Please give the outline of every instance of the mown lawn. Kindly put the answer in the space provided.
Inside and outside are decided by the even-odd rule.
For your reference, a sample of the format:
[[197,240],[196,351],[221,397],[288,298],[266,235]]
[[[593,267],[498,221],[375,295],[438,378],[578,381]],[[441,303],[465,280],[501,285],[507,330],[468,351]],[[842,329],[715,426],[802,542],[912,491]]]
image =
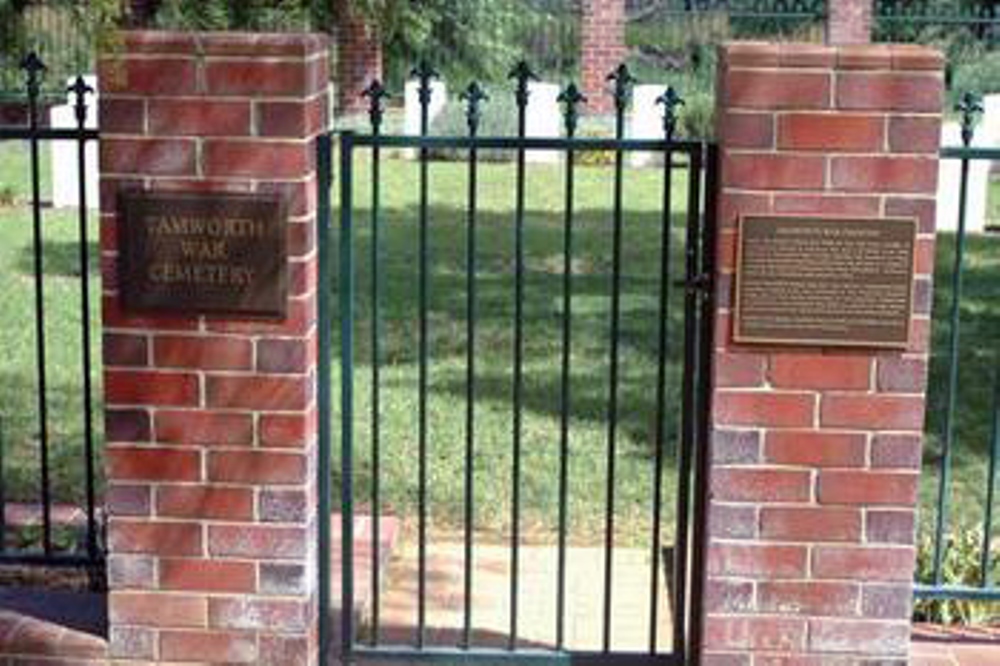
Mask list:
[[[558,166],[530,166],[525,224],[524,385],[522,484],[523,526],[532,538],[551,539],[557,511],[562,303],[562,172]],[[574,540],[592,543],[602,531],[605,507],[608,381],[612,182],[608,168],[579,169],[575,223],[570,483],[570,516]],[[465,441],[466,269],[466,168],[463,164],[437,163],[431,167],[428,441],[429,498],[434,529],[448,531],[461,527]],[[615,523],[622,543],[642,543],[650,531],[658,279],[659,271],[661,173],[653,169],[627,173],[620,342],[621,375]],[[475,459],[477,528],[499,536],[510,527],[514,281],[513,167],[485,164],[480,171]],[[412,518],[416,508],[418,199],[416,164],[392,159],[385,162],[381,224],[381,386],[382,498],[386,508]],[[6,483],[9,496],[27,500],[37,496],[37,435],[34,315],[30,210],[17,207],[0,210],[0,350],[0,417],[4,418]],[[981,518],[1000,334],[1000,237],[971,238],[967,255],[953,505],[963,523]],[[46,302],[50,421],[56,495],[76,502],[82,496],[79,290],[76,218],[74,212],[45,211]],[[368,505],[371,483],[371,216],[368,162],[361,155],[355,177],[358,282],[355,379],[359,506]],[[945,395],[947,325],[953,238],[942,236],[939,247],[930,407],[922,502],[933,507],[936,455]],[[680,289],[671,287],[671,300],[664,527],[672,534],[680,390],[682,318]],[[672,279],[681,277],[686,184],[679,173],[674,180]],[[15,157],[3,146],[0,168],[4,181],[24,172],[23,152]],[[334,389],[337,394],[340,367],[335,362]],[[98,284],[92,284],[96,321]]]

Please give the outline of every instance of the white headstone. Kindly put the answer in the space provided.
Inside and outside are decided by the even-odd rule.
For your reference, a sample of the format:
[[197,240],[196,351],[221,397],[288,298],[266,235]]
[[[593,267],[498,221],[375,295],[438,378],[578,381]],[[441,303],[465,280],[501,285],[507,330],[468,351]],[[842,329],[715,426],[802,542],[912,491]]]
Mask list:
[[[639,85],[634,87],[628,134],[631,139],[663,139],[663,108],[655,101],[666,91],[666,86],[660,85]],[[631,157],[631,164],[638,167],[651,165],[656,163],[656,154],[647,152],[634,152]]]
[[[544,138],[560,137],[562,120],[558,99],[560,91],[558,84],[538,82],[529,82],[529,92],[528,105],[526,111],[526,133],[527,137]],[[552,150],[534,150],[526,152],[526,160],[535,163],[557,163],[559,159],[559,152]]]
[[[940,231],[956,231],[958,227],[960,201],[961,197],[961,160],[953,158],[940,159],[936,213],[936,228]],[[970,160],[966,200],[965,225],[966,231],[970,233],[982,232],[985,227],[989,182],[990,162],[986,160]],[[961,146],[961,128],[958,122],[948,122],[943,125],[942,130],[941,145],[947,147]],[[996,145],[996,140],[987,132],[977,132],[971,144],[976,147],[990,147]]]
[[[421,128],[421,106],[419,96],[419,81],[411,80],[405,84],[404,103],[404,134],[412,136],[419,135]],[[439,117],[445,107],[447,100],[447,91],[445,83],[441,81],[431,81],[430,85],[431,91],[431,98],[428,107],[428,113],[429,125],[433,125],[435,119]],[[416,156],[416,150],[408,150],[404,153],[411,159]]]
[[[74,207],[79,206],[79,185],[81,176],[78,169],[78,142],[70,140],[59,140],[50,142],[51,148],[52,201],[55,208]],[[88,141],[85,150],[86,194],[88,208],[97,208],[99,204],[98,191],[99,177],[97,147],[96,141]],[[77,123],[74,107],[76,101],[75,94],[69,93],[67,105],[54,106],[50,110],[50,127],[57,129],[76,129]],[[96,93],[86,95],[87,111],[85,126],[91,129],[97,128],[97,76],[90,75],[83,78]],[[75,78],[68,80],[67,85],[73,85]]]

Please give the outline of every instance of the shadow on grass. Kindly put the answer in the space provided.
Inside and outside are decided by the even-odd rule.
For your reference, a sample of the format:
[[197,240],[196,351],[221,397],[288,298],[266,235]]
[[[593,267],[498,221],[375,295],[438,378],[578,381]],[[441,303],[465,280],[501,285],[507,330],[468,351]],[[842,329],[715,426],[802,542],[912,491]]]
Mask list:
[[[81,277],[80,246],[79,242],[55,240],[46,240],[43,245],[43,271],[46,276],[55,276],[73,278]],[[33,247],[30,243],[21,247],[17,257],[16,264],[17,270],[23,274],[33,277],[35,269],[35,253]],[[88,268],[89,275],[96,276],[100,274],[100,265],[99,260],[100,254],[97,241],[89,241],[87,246]]]

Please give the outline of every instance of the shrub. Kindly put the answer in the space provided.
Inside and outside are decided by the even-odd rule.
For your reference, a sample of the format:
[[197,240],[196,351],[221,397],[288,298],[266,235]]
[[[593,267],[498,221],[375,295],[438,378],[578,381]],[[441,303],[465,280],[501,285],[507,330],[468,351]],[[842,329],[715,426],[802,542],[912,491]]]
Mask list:
[[[981,528],[957,529],[946,538],[942,563],[942,579],[945,584],[964,587],[978,587],[982,581],[981,551],[983,535]],[[964,600],[920,599],[914,603],[913,620],[941,624],[956,624],[967,625],[982,624],[1000,617],[1000,603]],[[916,577],[918,581],[933,581],[933,570],[934,539],[932,530],[924,530],[918,545]],[[998,572],[998,558],[994,557],[991,564],[990,576],[996,576]]]
[[13,206],[16,202],[16,190],[11,186],[5,185],[0,187],[0,207],[6,207]]
[[[518,109],[512,93],[507,87],[497,87],[488,91],[490,98],[483,103],[481,120],[478,131],[479,136],[516,136],[518,129]],[[466,103],[456,97],[449,100],[440,114],[431,125],[430,134],[437,136],[467,136],[469,131],[466,113]],[[437,149],[429,152],[432,159],[447,160],[466,160],[468,155],[467,150]],[[480,150],[478,157],[484,161],[510,161],[514,159],[515,151],[491,150]]]
[[952,71],[950,93],[951,107],[965,92],[972,92],[980,94],[1000,93],[1000,51],[989,53],[979,53],[971,58],[971,54],[958,60]]

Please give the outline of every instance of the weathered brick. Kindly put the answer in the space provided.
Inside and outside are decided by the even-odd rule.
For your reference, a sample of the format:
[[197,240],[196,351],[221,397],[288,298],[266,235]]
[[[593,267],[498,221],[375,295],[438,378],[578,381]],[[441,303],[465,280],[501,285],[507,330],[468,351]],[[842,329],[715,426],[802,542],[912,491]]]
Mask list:
[[751,464],[759,461],[761,448],[759,432],[752,430],[738,430],[716,429],[712,435],[712,451],[714,464]]
[[918,470],[921,464],[922,454],[922,435],[878,434],[872,440],[871,462],[874,468],[894,468],[910,470]]
[[806,624],[804,620],[793,618],[750,616],[738,617],[710,617],[705,623],[705,642],[718,649],[737,649],[741,648],[758,649],[763,651],[792,652],[802,650],[805,645],[806,633]]
[[940,143],[940,130],[941,120],[939,115],[906,116],[897,115],[889,117],[889,148],[892,153],[936,153]]
[[252,563],[246,562],[217,561],[209,559],[162,559],[159,565],[159,581],[161,589],[216,593],[220,592],[251,593],[256,590],[256,566]]
[[132,555],[118,554],[111,552],[108,557],[107,575],[109,587],[114,590],[137,590],[152,589],[156,587],[156,568],[154,558],[143,555]]
[[905,581],[911,578],[914,565],[914,548],[888,548],[884,546],[866,547],[834,546],[816,546],[812,552],[812,571],[814,576],[822,578],[879,581]]
[[256,342],[256,364],[258,372],[267,373],[301,373],[307,371],[311,362],[310,344],[303,340],[275,339],[261,339]]
[[151,514],[151,496],[150,487],[143,485],[128,485],[116,483],[110,483],[106,489],[104,498],[105,508],[111,516],[147,516]]
[[809,647],[815,651],[850,653],[870,655],[906,655],[909,649],[910,627],[908,623],[891,623],[856,620],[815,619],[809,621]]
[[259,593],[281,596],[290,596],[304,593],[308,586],[307,571],[304,565],[262,562],[259,566]]
[[151,58],[126,58],[102,61],[99,71],[102,95],[101,102],[104,103],[108,93],[127,93],[131,95],[150,96],[177,96],[190,95],[197,92],[197,73],[195,60],[190,57],[161,57]]
[[136,627],[120,627],[114,626],[109,628],[109,639],[108,656],[113,658],[148,661],[154,661],[156,656],[156,632],[152,629]]
[[199,398],[199,385],[197,376],[191,373],[105,370],[105,398],[108,403],[120,405],[167,406],[196,406]]
[[827,72],[769,71],[742,69],[730,69],[724,75],[725,104],[731,109],[767,109],[771,110],[790,109],[825,109],[830,107],[831,99],[830,91],[831,75]]
[[220,413],[197,411],[158,410],[155,417],[155,434],[157,442],[191,446],[236,446],[252,444],[254,435],[253,415],[238,413]]
[[885,145],[885,117],[878,115],[811,113],[791,113],[781,115],[778,120],[777,146],[779,150],[812,150],[828,152],[865,152],[869,153],[882,152]]
[[304,556],[306,547],[306,530],[301,528],[270,526],[244,526],[210,525],[208,550],[213,556],[269,559],[286,559]]
[[709,526],[710,536],[724,538],[755,538],[758,533],[758,525],[757,510],[755,506],[714,502],[710,511]]
[[148,344],[146,336],[114,333],[105,333],[103,337],[103,358],[106,366],[143,367],[149,364]]
[[749,154],[741,153],[724,155],[722,170],[723,185],[727,187],[760,190],[778,190],[821,189],[824,185],[826,175],[826,158],[815,155],[791,155],[767,153],[759,153]]
[[251,107],[249,101],[223,101],[201,98],[193,99],[154,99],[149,102],[148,109],[149,132],[156,135],[167,136],[245,136],[250,134]]
[[162,486],[157,489],[156,507],[157,515],[178,518],[219,519],[236,521],[253,519],[254,492],[248,488],[171,486]]
[[197,627],[205,626],[207,622],[207,601],[203,596],[177,594],[169,596],[169,603],[165,603],[164,597],[158,594],[143,592],[134,593],[112,592],[109,598],[109,615],[112,623],[138,625],[142,626]]
[[819,501],[824,504],[912,506],[916,499],[918,476],[914,473],[881,472],[869,471],[821,470],[819,475],[817,493]]
[[876,618],[905,620],[910,618],[913,600],[913,591],[911,586],[907,584],[886,585],[872,584],[864,584],[862,591],[862,612],[867,617]]
[[807,548],[796,545],[717,543],[709,550],[708,563],[708,572],[713,575],[753,578],[798,578],[805,574],[807,562]]
[[715,355],[715,382],[718,387],[755,387],[763,384],[766,358],[760,355],[741,353],[720,353]]
[[144,134],[146,123],[146,100],[139,98],[132,99],[111,98],[101,99],[98,107],[99,125],[102,131],[108,134]]
[[927,373],[927,360],[922,358],[890,357],[878,358],[877,371],[878,389],[885,392],[924,393],[926,389]]
[[149,415],[147,411],[142,409],[109,409],[104,410],[105,433],[106,439],[109,443],[118,442],[142,442],[151,440],[151,428]]
[[243,597],[223,597],[209,600],[209,623],[211,627],[223,629],[266,630],[277,632],[305,632],[308,628],[308,604],[303,601],[262,600]]
[[863,434],[816,431],[796,431],[772,431],[767,433],[764,446],[764,459],[768,462],[785,465],[793,465],[815,467],[862,467],[865,463],[866,439]]
[[828,394],[822,397],[821,406],[820,421],[823,427],[877,430],[907,430],[918,431],[922,429],[924,417],[924,400],[922,396],[895,396],[864,394]]
[[195,141],[186,139],[120,138],[109,137],[101,139],[100,148],[100,168],[108,173],[130,175],[135,174],[169,176],[196,175],[196,154]]
[[178,368],[212,370],[247,370],[252,368],[253,345],[250,340],[231,337],[185,336],[161,335],[154,338],[153,346],[155,364],[162,368]]
[[786,427],[808,427],[813,425],[816,399],[814,395],[805,393],[757,392],[744,392],[726,390],[717,392],[714,404],[716,423],[727,425]]
[[290,137],[297,138],[316,134],[327,126],[326,108],[325,99],[318,97],[306,103],[298,101],[259,101],[256,106],[257,131],[260,136],[271,137]]
[[773,202],[773,209],[775,213],[803,213],[815,215],[850,216],[874,217],[880,214],[881,203],[878,197],[859,194],[846,194],[833,192],[823,193],[804,193],[780,192],[775,194]]
[[168,523],[116,520],[111,522],[108,528],[109,547],[115,553],[143,553],[172,556],[200,555],[202,548],[202,526],[196,523]]
[[942,107],[943,79],[939,74],[911,74],[876,72],[842,72],[837,75],[835,95],[837,108],[848,110],[862,110],[940,113]]
[[804,471],[790,471],[773,469],[739,468],[720,468],[713,471],[712,478],[712,498],[719,501],[762,502],[799,502],[808,500],[810,495],[811,477],[809,473]]
[[244,483],[258,485],[300,484],[306,481],[307,463],[303,454],[247,451],[213,451],[208,454],[207,474],[209,481],[228,483]]
[[256,639],[253,633],[188,631],[165,631],[161,633],[160,646],[161,659],[175,661],[193,661],[217,663],[254,663],[257,658],[257,648]]
[[906,509],[897,511],[868,510],[866,516],[866,538],[869,543],[882,543],[904,545],[910,545],[914,543],[915,537],[915,514],[913,510]]
[[206,176],[238,176],[262,178],[291,178],[303,175],[313,168],[311,148],[308,144],[276,141],[268,142],[251,140],[207,139],[203,148],[203,166]]
[[308,96],[320,91],[322,85],[321,68],[317,60],[310,61],[294,60],[235,59],[231,60],[212,58],[205,63],[205,78],[208,94],[223,96],[227,95],[273,97],[285,96],[294,97]]
[[726,114],[722,121],[720,132],[720,140],[725,146],[736,148],[771,148],[774,144],[774,129],[775,119],[773,114],[765,113],[751,113],[731,112]]
[[738,581],[710,579],[706,581],[704,595],[704,607],[706,612],[711,613],[719,612],[726,613],[747,611],[754,608],[754,587],[752,583],[747,581]]
[[773,387],[781,389],[822,389],[861,390],[868,389],[871,384],[871,360],[865,356],[843,356],[820,354],[776,354],[771,356],[768,377]]
[[304,523],[308,517],[308,497],[302,490],[284,490],[266,489],[260,491],[258,498],[258,514],[260,522],[289,523]]
[[308,639],[283,635],[261,635],[259,639],[259,663],[263,666],[308,666],[315,648],[310,645]]
[[311,381],[306,377],[287,378],[252,376],[217,376],[209,375],[206,380],[207,403],[209,407],[260,410],[300,410],[306,407],[311,397]]
[[862,523],[861,510],[824,507],[772,507],[766,506],[761,508],[760,519],[760,529],[761,537],[768,540],[804,542],[854,542],[860,539]]
[[849,617],[858,615],[860,593],[859,584],[851,582],[805,581],[760,581],[757,586],[757,595],[760,611],[805,616],[836,616]]
[[310,421],[310,417],[303,415],[291,415],[265,414],[260,417],[259,426],[259,437],[261,446],[274,447],[301,447],[315,430]]
[[149,481],[167,481],[180,482],[201,480],[201,457],[200,452],[146,447],[114,447],[105,452],[106,465],[109,477],[118,480]]
[[870,192],[923,193],[935,191],[937,182],[937,160],[926,157],[870,156],[839,156],[831,158],[830,175],[832,187],[848,191]]

